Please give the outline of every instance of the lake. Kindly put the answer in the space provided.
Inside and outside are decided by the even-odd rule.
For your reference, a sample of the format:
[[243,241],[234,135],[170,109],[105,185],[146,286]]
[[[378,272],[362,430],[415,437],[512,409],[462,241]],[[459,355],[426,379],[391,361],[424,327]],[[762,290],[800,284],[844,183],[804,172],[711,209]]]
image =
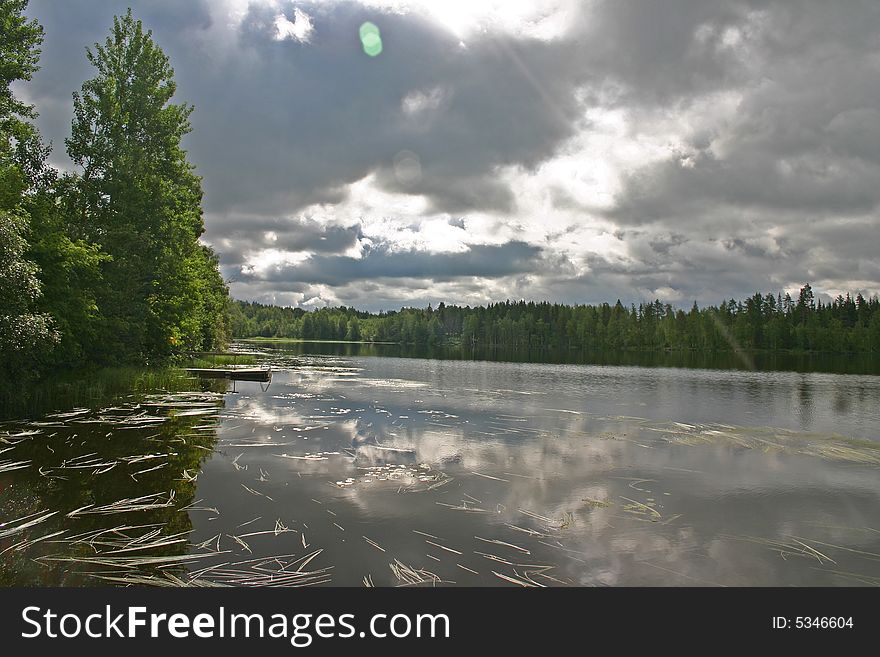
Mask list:
[[753,369],[754,362],[732,369],[423,358],[394,348],[318,344],[260,345],[260,359],[273,365],[272,383],[200,381],[181,377],[172,388],[147,390],[0,424],[0,583],[25,586],[114,584],[284,586],[325,585],[596,586],[823,586],[880,585],[880,376]]

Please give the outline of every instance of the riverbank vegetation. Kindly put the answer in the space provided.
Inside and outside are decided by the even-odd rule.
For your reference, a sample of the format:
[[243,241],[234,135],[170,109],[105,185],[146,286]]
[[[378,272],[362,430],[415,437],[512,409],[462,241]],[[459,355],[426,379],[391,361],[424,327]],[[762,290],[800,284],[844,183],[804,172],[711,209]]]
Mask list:
[[449,345],[538,349],[629,350],[653,351],[682,350],[713,352],[752,350],[880,353],[880,302],[877,297],[841,296],[827,304],[816,300],[810,285],[805,285],[794,300],[789,295],[757,294],[743,301],[727,300],[715,306],[678,309],[659,301],[626,307],[622,304],[574,305],[511,301],[473,308],[441,304],[436,308],[405,308],[395,312],[372,314],[345,307],[308,311],[238,301],[231,303],[231,328],[235,338],[274,337],[327,340],[357,340],[430,346]]
[[0,264],[0,384],[60,368],[100,365],[168,363],[186,352],[219,348],[227,341],[227,290],[213,252],[198,240],[203,231],[201,182],[180,143],[190,129],[191,105],[172,103],[176,88],[170,61],[131,12],[116,18],[106,41],[86,51],[95,73],[73,97],[74,117],[65,150],[77,170],[63,173],[48,164],[50,148],[44,145],[34,124],[35,109],[16,98],[12,84],[28,81],[37,70],[43,35],[41,25],[23,16],[28,0],[5,0],[0,6]]

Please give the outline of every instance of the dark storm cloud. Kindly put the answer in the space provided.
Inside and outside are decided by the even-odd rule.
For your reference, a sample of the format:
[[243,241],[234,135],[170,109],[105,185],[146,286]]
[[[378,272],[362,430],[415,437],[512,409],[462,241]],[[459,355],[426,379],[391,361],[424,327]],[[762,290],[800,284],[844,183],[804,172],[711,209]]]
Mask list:
[[[243,211],[290,212],[313,202],[339,201],[342,187],[375,171],[386,188],[427,195],[439,211],[513,209],[512,195],[492,174],[499,165],[534,166],[553,154],[557,144],[574,133],[580,109],[573,90],[588,72],[577,67],[560,67],[574,45],[502,36],[479,39],[463,47],[453,35],[413,15],[381,14],[353,4],[295,4],[310,15],[315,31],[309,43],[274,40],[277,6],[251,3],[236,35],[208,58],[203,41],[192,36],[212,26],[204,3],[168,2],[130,2],[173,59],[182,98],[195,103],[194,133],[187,139],[205,182],[207,210],[236,208]],[[123,12],[127,2],[51,2],[35,0],[30,11],[45,24],[48,35],[44,69],[34,88],[40,104],[68,107],[70,94],[90,72],[82,55],[84,46],[104,37],[114,12]],[[358,25],[369,18],[380,23],[385,51],[375,59],[363,55],[357,36]],[[416,153],[422,166],[420,180],[402,186],[393,173],[393,157],[403,149]],[[401,107],[405,97],[434,91],[444,96],[442,113],[429,103],[407,115]],[[57,140],[67,132],[68,113],[63,122],[52,114],[48,132]],[[291,18],[294,3],[280,3]]]
[[[637,168],[624,177],[624,184],[607,216],[616,223],[642,226],[647,233],[676,232],[687,236],[687,248],[670,251],[668,264],[677,263],[681,274],[666,276],[667,284],[686,295],[702,299],[713,292],[738,297],[752,290],[794,286],[810,281],[830,289],[877,291],[880,286],[876,256],[877,210],[880,199],[880,45],[877,38],[880,21],[880,3],[854,1],[834,4],[766,2],[754,5],[760,11],[732,48],[742,65],[732,67],[749,75],[728,77],[739,99],[733,115],[695,117],[704,128],[695,132],[687,143],[664,159]],[[643,282],[634,270],[632,284],[661,284],[664,264],[648,257],[640,261],[658,274]],[[710,247],[714,244],[725,246],[726,254]]]
[[[534,270],[539,261],[541,248],[520,242],[511,242],[501,245],[473,245],[465,252],[447,253],[429,253],[413,250],[393,253],[386,245],[365,249],[362,258],[326,255],[317,255],[299,264],[273,267],[255,278],[263,281],[285,285],[290,282],[338,286],[357,281],[380,279],[429,279],[436,282],[448,281],[464,277],[500,277],[515,273]],[[254,276],[243,273],[239,280],[246,281]]]
[[648,103],[654,105],[687,100],[696,93],[725,87],[742,79],[745,73],[735,51],[718,47],[724,38],[725,30],[744,23],[750,10],[769,4],[763,1],[699,0],[666,0],[662,2],[647,0],[606,0],[597,3],[585,23],[580,51],[582,57],[601,74],[626,83],[622,93],[628,102]]
[[766,258],[771,258],[779,255],[781,245],[780,241],[774,241],[774,248],[769,248],[765,245],[750,243],[741,239],[727,239],[721,241],[722,245],[727,249],[731,251],[737,251],[749,257]]
[[[870,0],[788,2],[781,0],[607,0],[574,4],[565,35],[548,40],[490,30],[460,38],[416,13],[383,12],[353,3],[252,2],[232,28],[218,18],[217,2],[167,0],[32,0],[29,12],[46,26],[43,67],[25,93],[38,106],[43,134],[56,143],[55,162],[64,163],[62,140],[69,132],[72,93],[91,73],[83,48],[105,37],[113,16],[131,4],[172,59],[179,86],[178,97],[197,106],[185,145],[204,180],[207,238],[221,254],[226,273],[238,277],[234,292],[299,303],[329,285],[340,302],[366,299],[356,280],[370,282],[375,299],[433,299],[437,290],[470,298],[486,278],[510,294],[570,301],[639,300],[656,293],[680,300],[711,301],[818,280],[830,288],[852,284],[869,293],[880,290],[876,243],[880,177],[880,3]],[[504,169],[532,174],[566,148],[569,138],[591,133],[587,110],[622,112],[628,125],[623,138],[672,133],[668,156],[651,155],[622,173],[620,189],[603,217],[627,254],[587,253],[570,256],[587,270],[579,274],[553,252],[591,206],[556,179],[545,186],[552,210],[576,218],[563,225],[549,217],[523,215]],[[403,252],[381,242],[359,260],[342,255],[362,237],[360,218],[334,216],[332,222],[299,216],[308,205],[320,203],[328,210],[350,198],[350,185],[369,176],[384,191],[425,196],[428,212],[449,213],[458,227],[472,226],[469,213],[493,213],[502,224],[548,225],[540,248],[515,241],[501,247],[476,246],[461,254]],[[261,248],[314,253],[301,264],[242,277],[241,268]],[[278,8],[292,21],[297,9],[309,15],[313,28],[307,42],[274,39]],[[372,59],[361,52],[356,29],[366,19],[381,26],[384,52]]]
[[[320,191],[355,181],[374,171],[386,189],[427,195],[436,209],[447,212],[474,209],[502,211],[513,209],[512,195],[491,175],[498,166],[510,164],[534,165],[552,155],[557,144],[574,132],[577,114],[571,75],[557,75],[558,47],[536,41],[521,43],[509,38],[481,39],[464,48],[454,36],[412,15],[379,14],[354,5],[299,5],[312,16],[315,33],[309,44],[273,41],[275,8],[252,4],[241,26],[241,45],[255,53],[258,69],[234,63],[220,75],[235,78],[237,100],[232,97],[215,119],[228,122],[223,153],[260,161],[260,168],[245,170],[213,194],[214,202],[234,205],[257,195],[286,209],[321,199]],[[359,25],[369,18],[381,25],[384,51],[375,59],[364,56],[355,37]],[[405,149],[417,155],[422,173],[417,181],[400,182],[393,171],[394,156]],[[547,98],[537,94],[516,64],[516,60],[545,82]],[[403,100],[421,97],[428,99],[406,114]],[[252,122],[229,119],[252,115],[262,124],[255,136]],[[208,80],[205,93],[216,85]]]
[[216,234],[223,235],[222,244],[217,247],[223,266],[239,266],[244,263],[246,255],[255,253],[262,249],[275,249],[288,252],[308,252],[326,254],[334,254],[346,251],[355,245],[362,235],[360,226],[356,224],[349,226],[328,225],[308,218],[289,219],[269,218],[257,216],[243,220],[240,216],[233,219],[229,217],[216,218],[213,222],[213,229]]
[[717,230],[719,224],[727,224],[745,210],[757,210],[765,213],[760,219],[770,225],[778,223],[781,217],[773,212],[798,213],[801,218],[815,216],[857,215],[872,212],[880,200],[880,167],[844,157],[840,158],[821,153],[828,147],[824,144],[800,154],[793,161],[781,160],[768,143],[754,149],[738,149],[722,160],[709,155],[696,157],[693,168],[684,168],[678,160],[672,160],[650,165],[630,175],[610,216],[623,223],[641,224],[659,220],[668,225],[692,224],[698,218],[706,230]]
[[753,62],[750,77],[735,88],[743,94],[732,122],[715,126],[713,134],[695,136],[683,155],[675,152],[665,160],[634,171],[628,176],[611,215],[618,221],[635,224],[661,221],[666,225],[693,224],[696,219],[711,229],[734,219],[744,211],[754,211],[749,220],[773,225],[791,218],[801,222],[815,218],[857,215],[873,212],[880,200],[880,121],[880,67],[878,63],[877,29],[880,25],[880,3],[854,1],[837,4],[803,2],[796,9],[789,3],[767,3],[749,35],[733,48]]

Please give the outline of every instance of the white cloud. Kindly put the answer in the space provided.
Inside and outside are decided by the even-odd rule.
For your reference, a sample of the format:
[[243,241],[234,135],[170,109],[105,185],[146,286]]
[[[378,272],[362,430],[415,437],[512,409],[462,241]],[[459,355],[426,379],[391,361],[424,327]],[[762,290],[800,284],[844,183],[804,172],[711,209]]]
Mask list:
[[247,255],[245,263],[241,267],[241,274],[262,276],[267,274],[270,270],[289,265],[294,265],[299,264],[309,259],[313,255],[308,252],[296,252],[284,251],[272,248],[267,248]]
[[401,110],[408,118],[415,119],[424,120],[425,115],[438,108],[444,100],[446,94],[442,87],[435,87],[425,90],[417,90],[409,93],[401,100]]
[[283,13],[279,13],[276,17],[274,23],[276,30],[275,39],[280,41],[288,39],[293,39],[303,43],[308,42],[314,29],[312,22],[309,16],[298,8],[294,8],[294,21],[290,21]]

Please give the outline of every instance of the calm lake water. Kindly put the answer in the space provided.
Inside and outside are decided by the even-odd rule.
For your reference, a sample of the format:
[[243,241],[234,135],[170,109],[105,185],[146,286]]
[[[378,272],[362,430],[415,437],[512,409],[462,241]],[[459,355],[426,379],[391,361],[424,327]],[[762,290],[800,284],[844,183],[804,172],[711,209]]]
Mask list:
[[5,585],[84,585],[112,583],[274,585],[627,585],[880,585],[880,378],[873,375],[604,365],[500,362],[378,355],[392,350],[302,344],[259,347],[273,367],[272,384],[183,381],[172,391],[124,395],[114,402],[0,424],[0,580]]

